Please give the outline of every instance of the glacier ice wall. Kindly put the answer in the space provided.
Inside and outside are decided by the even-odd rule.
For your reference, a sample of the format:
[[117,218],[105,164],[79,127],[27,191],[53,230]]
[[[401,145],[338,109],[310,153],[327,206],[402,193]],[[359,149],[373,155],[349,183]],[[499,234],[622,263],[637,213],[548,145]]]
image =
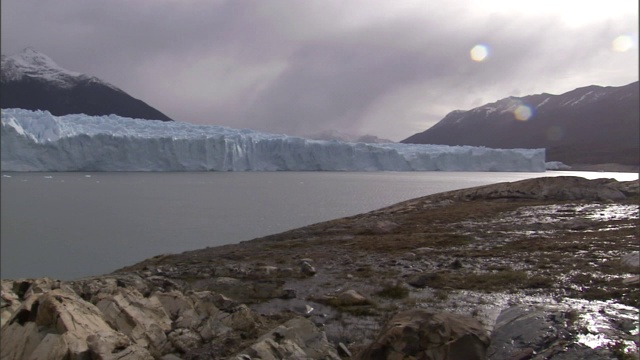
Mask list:
[[314,140],[206,125],[198,125],[181,122],[164,122],[124,118],[114,115],[97,117],[82,115],[53,116],[48,112],[17,109],[2,109],[1,148],[1,171],[439,171],[522,171],[545,172],[545,149],[493,149],[481,147],[401,144],[397,143],[381,144],[350,143]]

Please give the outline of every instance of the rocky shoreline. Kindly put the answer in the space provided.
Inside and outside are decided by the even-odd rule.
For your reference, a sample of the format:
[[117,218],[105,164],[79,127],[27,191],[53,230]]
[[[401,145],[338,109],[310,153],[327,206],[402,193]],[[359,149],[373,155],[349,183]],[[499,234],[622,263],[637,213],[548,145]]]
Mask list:
[[0,359],[12,359],[361,359],[638,359],[640,290],[639,219],[640,198],[638,181],[623,182],[607,179],[588,180],[577,177],[546,177],[447,192],[408,201],[360,215],[325,222],[237,244],[157,256],[107,275],[66,282],[49,279],[2,280]]

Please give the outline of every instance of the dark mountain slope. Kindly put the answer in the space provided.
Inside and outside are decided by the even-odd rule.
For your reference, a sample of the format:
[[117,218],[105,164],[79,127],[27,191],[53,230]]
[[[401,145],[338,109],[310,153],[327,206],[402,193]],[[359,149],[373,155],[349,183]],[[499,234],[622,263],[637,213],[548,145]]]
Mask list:
[[55,115],[77,114],[82,113],[93,116],[114,114],[127,117],[153,120],[172,121],[169,117],[142,101],[132,97],[120,89],[95,77],[69,71],[62,68],[45,55],[29,48],[19,54],[11,56],[2,56],[0,86],[0,108],[20,108],[30,110],[46,110]]
[[[422,143],[456,145],[472,145],[499,148],[547,148],[547,161],[561,161],[568,164],[592,164],[613,163],[636,165],[640,162],[640,131],[639,90],[638,81],[625,86],[617,87],[590,86],[576,89],[561,95],[541,94],[522,97],[511,97],[467,111],[453,111],[433,127],[421,133],[416,134],[402,141],[406,143]],[[526,120],[518,120],[526,118],[529,113],[530,117]]]

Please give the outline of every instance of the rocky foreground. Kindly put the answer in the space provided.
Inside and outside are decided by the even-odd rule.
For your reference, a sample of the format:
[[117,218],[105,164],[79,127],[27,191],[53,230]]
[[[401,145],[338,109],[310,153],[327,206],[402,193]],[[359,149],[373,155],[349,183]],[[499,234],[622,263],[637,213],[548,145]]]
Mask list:
[[639,340],[640,272],[639,215],[640,194],[637,181],[591,180],[575,177],[547,177],[459,190],[415,199],[365,214],[330,221],[242,243],[170,255],[160,255],[107,275],[65,282],[50,279],[2,280],[0,359],[233,359],[237,360],[264,359],[637,359]]

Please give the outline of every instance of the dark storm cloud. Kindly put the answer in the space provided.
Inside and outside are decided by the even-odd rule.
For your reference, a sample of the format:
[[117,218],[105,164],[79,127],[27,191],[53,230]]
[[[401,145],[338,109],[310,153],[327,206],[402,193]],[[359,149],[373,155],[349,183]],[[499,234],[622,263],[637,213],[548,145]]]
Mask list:
[[[301,135],[325,129],[369,133],[398,140],[427,128],[453,109],[465,109],[511,95],[563,91],[590,84],[619,85],[637,80],[637,48],[627,53],[612,53],[609,47],[614,36],[629,33],[637,37],[637,5],[622,15],[598,14],[602,20],[571,24],[569,16],[587,16],[583,7],[559,14],[548,3],[549,11],[539,11],[535,8],[502,10],[514,3],[493,1],[493,7],[484,9],[479,2],[451,1],[412,3],[353,1],[158,1],[2,0],[2,53],[10,54],[30,45],[50,56],[63,67],[101,77],[177,119]],[[490,56],[484,62],[472,62],[468,52],[475,44],[487,44]]]
[[[577,55],[584,62],[589,61],[589,54],[595,52],[601,45],[591,39],[570,42],[563,39],[580,39],[580,34],[565,33],[561,37],[555,32],[554,21],[541,19],[535,26],[519,29],[517,24],[494,16],[490,22],[477,24],[474,29],[446,28],[435,19],[431,23],[423,21],[408,23],[406,19],[382,26],[372,26],[305,44],[287,59],[288,66],[265,90],[250,107],[249,124],[277,131],[302,134],[325,129],[341,129],[356,131],[365,125],[368,110],[385,97],[399,90],[425,84],[427,89],[423,92],[422,101],[437,103],[448,98],[462,97],[481,92],[488,87],[507,78],[517,81],[508,91],[524,88],[544,76],[553,76],[566,68],[567,53]],[[490,44],[491,58],[485,63],[470,62],[468,54],[470,48],[477,43]],[[402,119],[390,114],[387,125],[402,126]],[[405,34],[421,34],[417,37],[407,38]],[[523,64],[527,64],[527,70],[523,72]],[[488,98],[484,101],[498,100]]]
[[[435,82],[455,78],[462,74],[468,62],[466,56],[469,44],[446,33],[430,31],[428,24],[410,24],[399,22],[381,27],[369,27],[307,43],[301,46],[287,60],[288,66],[263,92],[257,101],[251,105],[251,116],[259,118],[282,131],[286,130],[303,133],[305,129],[319,130],[319,128],[345,128],[351,130],[359,127],[368,108],[377,101],[399,89],[428,81]],[[424,33],[419,39],[408,39],[403,35],[407,33]]]

